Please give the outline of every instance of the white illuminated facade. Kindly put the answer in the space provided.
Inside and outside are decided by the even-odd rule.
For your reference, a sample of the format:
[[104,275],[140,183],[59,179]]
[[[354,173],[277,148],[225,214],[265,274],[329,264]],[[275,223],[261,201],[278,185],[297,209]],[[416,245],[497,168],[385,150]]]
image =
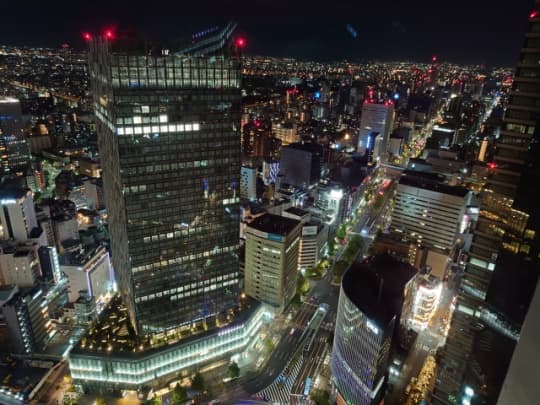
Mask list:
[[105,389],[113,387],[117,389],[137,389],[142,385],[149,385],[161,377],[167,376],[190,367],[215,361],[228,355],[246,350],[257,336],[267,312],[259,305],[249,318],[212,332],[199,337],[188,338],[176,344],[156,349],[151,349],[146,352],[115,352],[109,355],[79,348],[72,350],[69,357],[69,364],[72,377],[76,385],[95,386]]
[[0,239],[13,239],[22,241],[30,239],[32,230],[38,228],[38,224],[33,201],[32,192],[29,190],[6,190],[0,190]]
[[417,330],[424,330],[427,328],[432,317],[436,311],[440,300],[442,289],[442,284],[437,277],[426,275],[422,276],[419,276],[415,282],[416,284],[414,300],[411,316],[409,320],[412,327]]
[[320,187],[318,191],[318,196],[316,204],[320,208],[325,211],[326,223],[329,225],[334,223],[336,219],[340,218],[342,214],[344,209],[343,205],[344,199],[344,193],[343,189],[336,187]]

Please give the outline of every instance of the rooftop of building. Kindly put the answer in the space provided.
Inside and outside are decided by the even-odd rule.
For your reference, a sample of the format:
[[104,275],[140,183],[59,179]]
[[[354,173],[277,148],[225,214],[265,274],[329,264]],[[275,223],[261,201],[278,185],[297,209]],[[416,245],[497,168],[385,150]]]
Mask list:
[[96,254],[105,252],[104,248],[100,245],[96,246],[88,247],[72,252],[67,252],[59,256],[59,263],[62,265],[71,265],[82,266],[89,262]]
[[14,181],[6,181],[0,185],[0,200],[13,200],[13,199],[17,200],[25,196],[29,190],[26,188],[21,186],[18,182]]
[[418,285],[427,287],[432,288],[433,288],[437,287],[440,283],[440,282],[439,278],[433,275],[425,274],[418,278]]
[[344,275],[342,281],[342,290],[357,307],[363,313],[380,327],[384,329],[393,318],[400,313],[403,300],[404,287],[416,273],[416,269],[412,266],[398,260],[387,254],[372,256],[361,263],[354,263]]
[[251,317],[253,313],[259,309],[260,303],[248,297],[240,299],[238,306],[225,311],[217,316],[207,320],[206,325],[200,322],[180,328],[175,331],[169,331],[165,334],[151,336],[136,334],[129,320],[127,308],[119,295],[115,295],[102,312],[96,322],[88,328],[86,333],[72,350],[71,355],[101,356],[105,355],[110,356],[134,358],[139,359],[143,356],[152,355],[159,351],[166,350],[180,344],[186,344],[212,335],[220,330],[242,324]]
[[469,190],[460,186],[452,186],[442,183],[441,177],[445,177],[435,173],[419,172],[409,170],[405,170],[399,180],[399,184],[421,188],[458,197],[465,197],[469,192]]
[[248,227],[256,229],[262,232],[270,233],[285,236],[289,234],[294,228],[298,226],[301,222],[295,219],[284,217],[277,215],[267,213],[267,214],[261,216],[256,218],[250,223],[249,223]]
[[[199,56],[222,54],[229,50],[229,45],[232,40],[232,35],[236,28],[237,24],[231,21],[221,26],[206,27],[204,30],[188,35],[181,36],[173,39],[159,40],[141,37],[136,31],[128,29],[118,29],[111,33],[112,38],[95,37],[94,41],[101,41],[110,45],[111,50],[113,54],[128,53],[131,55],[144,55],[163,56],[167,55],[176,56],[184,55]],[[165,54],[163,50],[169,50]]]
[[305,217],[303,216],[309,215],[309,212],[300,208],[296,207],[292,207],[288,208],[284,211],[286,212],[293,215],[300,217]]

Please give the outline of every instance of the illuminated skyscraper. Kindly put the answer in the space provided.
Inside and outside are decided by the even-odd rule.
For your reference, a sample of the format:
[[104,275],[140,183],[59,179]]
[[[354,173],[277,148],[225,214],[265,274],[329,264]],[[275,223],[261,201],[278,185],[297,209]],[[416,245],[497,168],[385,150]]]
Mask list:
[[240,60],[232,54],[231,35],[235,25],[230,24],[220,31],[213,29],[212,35],[197,37],[193,46],[178,50],[171,46],[148,47],[112,33],[90,41],[89,63],[110,230],[113,262],[119,290],[122,294],[134,327],[143,334],[160,332],[213,317],[233,306],[238,295],[238,247],[240,152]]
[[339,404],[354,405],[371,405],[380,404],[384,397],[389,358],[396,327],[399,322],[404,301],[409,292],[412,278],[416,273],[415,268],[407,264],[400,262],[388,255],[382,255],[367,259],[362,265],[354,265],[344,274],[341,285],[331,362],[332,378]]
[[24,170],[29,164],[30,155],[26,139],[24,133],[21,108],[19,100],[8,97],[0,97],[0,157],[1,171],[4,173],[14,173]]
[[[489,333],[489,339],[493,345],[499,335],[516,342],[536,287],[540,265],[539,255],[540,213],[536,195],[540,177],[540,116],[537,105],[540,101],[540,50],[540,19],[535,11],[530,15],[529,28],[521,54],[496,150],[494,160],[488,164],[490,175],[481,194],[482,204],[457,302],[446,345],[442,353],[434,399],[434,404],[471,403],[472,397],[485,397],[490,404],[496,400],[504,377],[492,378],[493,372],[506,369],[509,359],[498,353],[488,356],[479,356],[478,344]],[[536,6],[540,8],[540,1],[536,0]]]

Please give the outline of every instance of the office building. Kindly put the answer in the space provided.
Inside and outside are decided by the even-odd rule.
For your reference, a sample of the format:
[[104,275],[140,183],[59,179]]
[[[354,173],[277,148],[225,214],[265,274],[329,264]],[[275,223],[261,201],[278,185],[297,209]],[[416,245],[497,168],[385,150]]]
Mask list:
[[255,219],[249,223],[246,230],[245,281],[245,290],[246,294],[264,303],[270,304],[282,311],[287,307],[296,292],[297,278],[297,268],[299,249],[299,242],[301,234],[301,223],[297,220],[271,214],[266,214]]
[[383,400],[385,392],[385,382],[390,354],[394,340],[395,330],[400,321],[402,307],[409,289],[409,283],[416,273],[414,267],[398,261],[387,255],[369,257],[364,263],[352,265],[344,275],[341,283],[331,362],[332,379],[338,403],[357,405],[379,404]]
[[107,301],[107,295],[112,294],[113,290],[114,277],[108,252],[101,246],[91,249],[86,249],[74,252],[66,252],[58,258],[60,269],[65,275],[67,282],[68,297],[70,302],[74,302],[79,298],[81,291],[86,291],[89,296],[93,297],[97,302],[102,304]]
[[25,288],[20,288],[15,286],[0,287],[0,307],[4,322],[6,323],[9,331],[11,350],[16,353],[25,354],[43,351],[45,348],[52,331],[52,325],[49,318],[47,306],[42,292],[41,287]]
[[25,243],[21,242],[3,241],[0,245],[0,285],[16,285],[20,287],[33,287],[41,276],[41,268],[38,253],[39,244],[30,242]]
[[298,266],[299,270],[315,267],[322,259],[324,255],[328,240],[328,226],[321,221],[314,219],[302,224],[302,231],[300,241],[300,245]]
[[38,224],[33,202],[32,191],[13,186],[8,183],[0,186],[0,218],[1,224],[0,235],[0,239],[12,239],[22,241],[28,240],[38,233]]
[[74,202],[67,200],[52,200],[50,207],[50,211],[55,240],[60,253],[74,245],[78,245],[79,237],[79,228],[77,220],[77,208]]
[[30,154],[24,132],[24,126],[22,120],[22,114],[19,100],[13,98],[0,96],[0,161],[1,169],[4,174],[11,173],[23,173],[29,165],[30,159]]
[[316,207],[322,210],[326,223],[330,225],[338,220],[339,223],[345,215],[346,211],[346,202],[344,197],[345,195],[343,187],[336,185],[331,185],[327,186],[320,186],[317,188]]
[[246,199],[250,201],[255,201],[257,198],[256,192],[257,180],[257,169],[254,167],[246,166],[242,166],[240,176],[240,198]]
[[281,149],[280,168],[280,173],[284,175],[282,183],[304,190],[317,183],[320,178],[321,172],[321,168],[322,146],[312,143],[295,143]]
[[[538,113],[535,106],[540,99],[540,85],[537,78],[540,74],[538,41],[537,36],[540,29],[540,19],[535,11],[530,15],[528,31],[521,53],[493,160],[488,163],[488,177],[481,193],[481,206],[478,220],[475,227],[467,263],[445,347],[442,354],[434,397],[434,404],[447,404],[466,401],[472,402],[469,394],[474,393],[475,401],[496,402],[504,379],[503,372],[510,360],[500,352],[492,351],[491,355],[480,358],[474,344],[486,330],[490,332],[492,345],[499,339],[506,339],[509,347],[519,339],[518,347],[523,343],[522,350],[516,351],[512,372],[517,372],[519,362],[530,343],[530,335],[522,343],[519,337],[519,330],[527,315],[536,313],[537,309],[529,306],[536,289],[540,264],[540,212],[536,197],[540,176],[540,163]],[[522,333],[533,333],[535,327],[526,321]],[[515,403],[521,403],[522,394],[516,392]],[[480,322],[487,326],[484,331],[476,326]],[[504,394],[506,399],[512,391],[510,387]],[[508,382],[515,381],[515,373]],[[536,7],[540,7],[540,2],[536,0]]]
[[394,115],[394,104],[390,102],[380,104],[367,100],[362,107],[362,112],[360,120],[360,130],[358,138],[358,152],[362,154],[369,154],[373,161],[380,159],[385,160],[387,156],[387,151],[389,140],[389,136],[393,129]]
[[140,388],[142,384],[159,384],[176,372],[246,350],[261,325],[262,312],[257,304],[239,296],[239,264],[240,100],[240,50],[231,37],[236,25],[230,23],[221,29],[213,28],[194,36],[185,49],[165,44],[149,45],[133,36],[98,37],[90,41],[89,63],[111,243],[112,260],[121,300],[116,300],[104,311],[103,322],[107,322],[107,313],[121,306],[132,331],[129,341],[129,353],[110,337],[107,345],[80,345],[69,355],[71,374],[78,385],[99,389]]
[[441,182],[437,175],[426,173],[419,173],[406,170],[401,177],[397,186],[397,191],[390,229],[392,232],[401,234],[406,239],[425,245],[452,252],[463,222],[466,208],[470,201],[470,194],[467,189],[460,187],[447,185]]
[[214,316],[234,304],[238,282],[238,242],[240,153],[239,149],[240,93],[239,61],[224,54],[225,42],[229,41],[233,26],[226,26],[224,30],[188,49],[175,50],[163,47],[149,55],[135,40],[98,38],[90,43],[89,61],[97,120],[98,141],[102,158],[102,170],[109,221],[113,262],[118,283],[134,326],[141,333],[157,332]]
[[272,126],[272,135],[277,139],[281,141],[281,145],[286,146],[300,141],[300,136],[296,124],[292,123],[285,123],[281,124],[277,124]]
[[38,255],[41,268],[42,275],[44,280],[50,282],[54,282],[54,284],[59,284],[64,277],[61,270],[56,247],[52,246],[42,246],[38,248]]
[[291,218],[300,221],[302,225],[302,229],[300,238],[300,242],[298,262],[298,270],[307,269],[316,266],[322,258],[328,241],[328,234],[329,230],[327,225],[323,221],[313,218],[310,212],[296,207],[290,207],[282,212],[282,217]]

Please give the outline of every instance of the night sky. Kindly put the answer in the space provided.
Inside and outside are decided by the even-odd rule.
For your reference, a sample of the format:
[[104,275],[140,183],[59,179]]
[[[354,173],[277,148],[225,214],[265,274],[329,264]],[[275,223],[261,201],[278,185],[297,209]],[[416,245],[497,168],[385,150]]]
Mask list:
[[[133,27],[150,37],[178,37],[235,18],[248,40],[247,53],[277,56],[289,56],[311,60],[402,60],[427,61],[434,53],[443,61],[463,63],[485,63],[493,65],[515,65],[527,26],[527,17],[534,5],[533,0],[419,0],[415,1],[377,0],[321,0],[311,1],[255,0],[217,1],[199,0],[153,1],[137,0],[128,1],[78,0],[68,1],[4,0],[0,12],[0,44],[47,46],[55,47],[66,41],[76,48],[84,46],[79,34],[84,30],[97,30],[109,24],[115,24],[119,27]],[[358,33],[356,39],[345,27],[351,25]]]

